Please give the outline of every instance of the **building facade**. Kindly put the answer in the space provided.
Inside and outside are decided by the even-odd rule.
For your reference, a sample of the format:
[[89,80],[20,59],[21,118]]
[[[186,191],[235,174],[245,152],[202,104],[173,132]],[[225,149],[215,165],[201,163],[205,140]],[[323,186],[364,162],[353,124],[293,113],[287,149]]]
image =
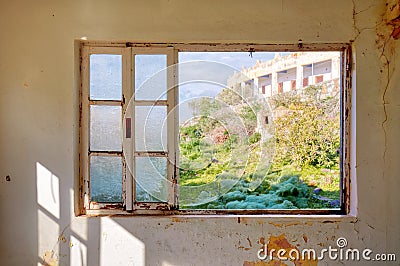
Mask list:
[[296,52],[281,56],[278,52],[273,60],[262,62],[258,61],[255,65],[249,68],[244,68],[241,72],[237,72],[227,80],[227,86],[232,89],[241,93],[244,97],[251,96],[259,96],[270,97],[279,94],[304,88],[311,85],[326,84],[331,85],[324,88],[329,90],[338,91],[339,87],[340,73],[340,52]]

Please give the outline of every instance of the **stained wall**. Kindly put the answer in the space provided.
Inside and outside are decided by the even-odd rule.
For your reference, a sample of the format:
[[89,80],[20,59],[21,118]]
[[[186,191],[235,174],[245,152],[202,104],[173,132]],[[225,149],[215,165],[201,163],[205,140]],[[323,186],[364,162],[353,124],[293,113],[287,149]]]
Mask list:
[[[62,1],[37,1],[17,0],[0,2],[0,203],[1,227],[0,258],[2,265],[179,265],[269,265],[257,259],[257,252],[266,242],[271,247],[288,248],[318,248],[336,246],[337,237],[346,237],[349,247],[361,249],[369,248],[376,253],[397,253],[397,264],[400,259],[400,179],[399,175],[400,97],[400,58],[398,54],[399,42],[390,36],[394,27],[386,19],[387,7],[385,1],[369,0],[315,0],[192,1],[176,0],[132,1],[78,0]],[[352,146],[352,217],[289,217],[269,216],[261,217],[106,217],[98,218],[74,217],[74,181],[76,177],[77,105],[76,73],[78,65],[74,57],[74,41],[84,37],[90,40],[122,40],[152,42],[222,42],[297,43],[300,38],[305,43],[352,42],[354,54]],[[327,260],[318,261],[320,265],[341,263]]]

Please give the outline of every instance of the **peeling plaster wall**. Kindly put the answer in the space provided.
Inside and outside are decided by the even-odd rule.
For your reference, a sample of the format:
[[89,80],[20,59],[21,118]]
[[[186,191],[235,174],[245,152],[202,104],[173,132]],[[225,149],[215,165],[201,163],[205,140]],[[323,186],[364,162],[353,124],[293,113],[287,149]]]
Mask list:
[[[245,1],[186,1],[182,0],[156,1],[44,1],[15,0],[0,3],[0,104],[0,212],[2,221],[0,232],[0,260],[2,265],[199,265],[270,265],[257,259],[257,251],[266,243],[279,247],[313,248],[334,246],[338,237],[346,237],[350,247],[397,254],[397,266],[400,260],[400,163],[400,89],[400,58],[398,54],[400,42],[390,36],[394,26],[387,23],[385,1],[370,0],[306,1],[273,0]],[[76,169],[76,140],[77,114],[75,81],[74,40],[82,37],[94,40],[127,40],[165,42],[215,41],[222,42],[295,43],[300,39],[305,43],[344,42],[354,41],[356,64],[354,103],[352,171],[356,178],[353,183],[353,210],[358,218],[290,217],[189,217],[185,218],[163,217],[87,218],[74,216],[74,177]],[[326,260],[318,264],[340,264]]]

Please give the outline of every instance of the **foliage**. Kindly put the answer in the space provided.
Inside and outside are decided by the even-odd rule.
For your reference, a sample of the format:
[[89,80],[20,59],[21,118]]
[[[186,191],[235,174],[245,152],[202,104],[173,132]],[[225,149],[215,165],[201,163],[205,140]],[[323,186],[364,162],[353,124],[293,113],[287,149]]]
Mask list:
[[223,89],[217,96],[216,98],[221,101],[228,105],[235,105],[239,104],[242,100],[242,97],[236,92],[231,89]]
[[287,107],[287,113],[279,117],[275,121],[275,131],[276,143],[275,164],[282,165],[292,165],[300,167],[304,167],[310,165],[330,168],[338,164],[339,157],[340,133],[339,113],[335,108],[338,101],[337,97],[320,98],[319,91],[316,87],[311,87],[306,90],[304,99],[301,100],[296,96],[291,97],[289,94],[286,103],[282,97],[273,99],[275,106]]
[[254,144],[260,141],[261,139],[261,134],[258,132],[253,133],[248,139],[248,141],[250,144]]
[[200,97],[202,98],[195,99],[189,102],[189,106],[190,106],[194,113],[194,115],[198,115],[202,116],[207,117],[211,115],[217,110],[219,110],[221,106],[219,102],[211,98],[207,97]]
[[252,107],[245,105],[247,106],[243,106],[239,114],[239,115],[242,119],[244,125],[249,135],[251,135],[255,130],[255,128],[257,124],[257,117],[255,113],[255,111]]
[[[340,198],[339,183],[340,176],[338,163],[339,159],[340,132],[338,95],[322,95],[320,86],[310,86],[304,90],[303,95],[299,95],[294,91],[273,96],[270,102],[274,113],[275,137],[268,141],[276,142],[268,146],[261,133],[256,131],[258,106],[247,106],[242,103],[239,96],[230,90],[224,90],[214,99],[202,98],[191,104],[198,116],[191,124],[181,126],[180,131],[180,197],[200,202],[195,206],[182,204],[184,208],[233,209],[277,209],[322,208],[332,207],[326,199],[338,200]],[[228,104],[234,104],[233,110],[238,114],[246,129],[248,135],[242,140],[238,132],[227,132],[219,121],[212,117],[229,117],[221,101]],[[275,148],[276,153],[272,165],[259,163],[262,150]],[[317,187],[323,191],[317,196],[312,192]]]
[[266,189],[263,193],[256,193],[248,189],[249,184],[246,182],[239,182],[233,187],[231,191],[221,196],[216,200],[207,204],[207,208],[241,209],[291,209],[304,208],[308,207],[309,198],[307,193],[308,189],[307,185],[302,182],[297,176],[288,177],[281,178],[277,181],[269,180],[272,182],[276,182],[270,189]]

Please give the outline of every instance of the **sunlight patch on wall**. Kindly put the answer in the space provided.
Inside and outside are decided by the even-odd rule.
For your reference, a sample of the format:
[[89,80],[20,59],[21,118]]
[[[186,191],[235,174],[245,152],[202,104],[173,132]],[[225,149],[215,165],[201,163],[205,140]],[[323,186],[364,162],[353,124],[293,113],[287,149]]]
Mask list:
[[37,203],[41,206],[47,211],[52,214],[55,218],[59,219],[60,217],[59,179],[57,176],[56,176],[44,166],[38,162],[36,164],[37,188]]
[[82,266],[87,265],[87,247],[76,238],[72,235],[70,241],[69,245],[71,249],[70,250],[70,265],[78,266]]

